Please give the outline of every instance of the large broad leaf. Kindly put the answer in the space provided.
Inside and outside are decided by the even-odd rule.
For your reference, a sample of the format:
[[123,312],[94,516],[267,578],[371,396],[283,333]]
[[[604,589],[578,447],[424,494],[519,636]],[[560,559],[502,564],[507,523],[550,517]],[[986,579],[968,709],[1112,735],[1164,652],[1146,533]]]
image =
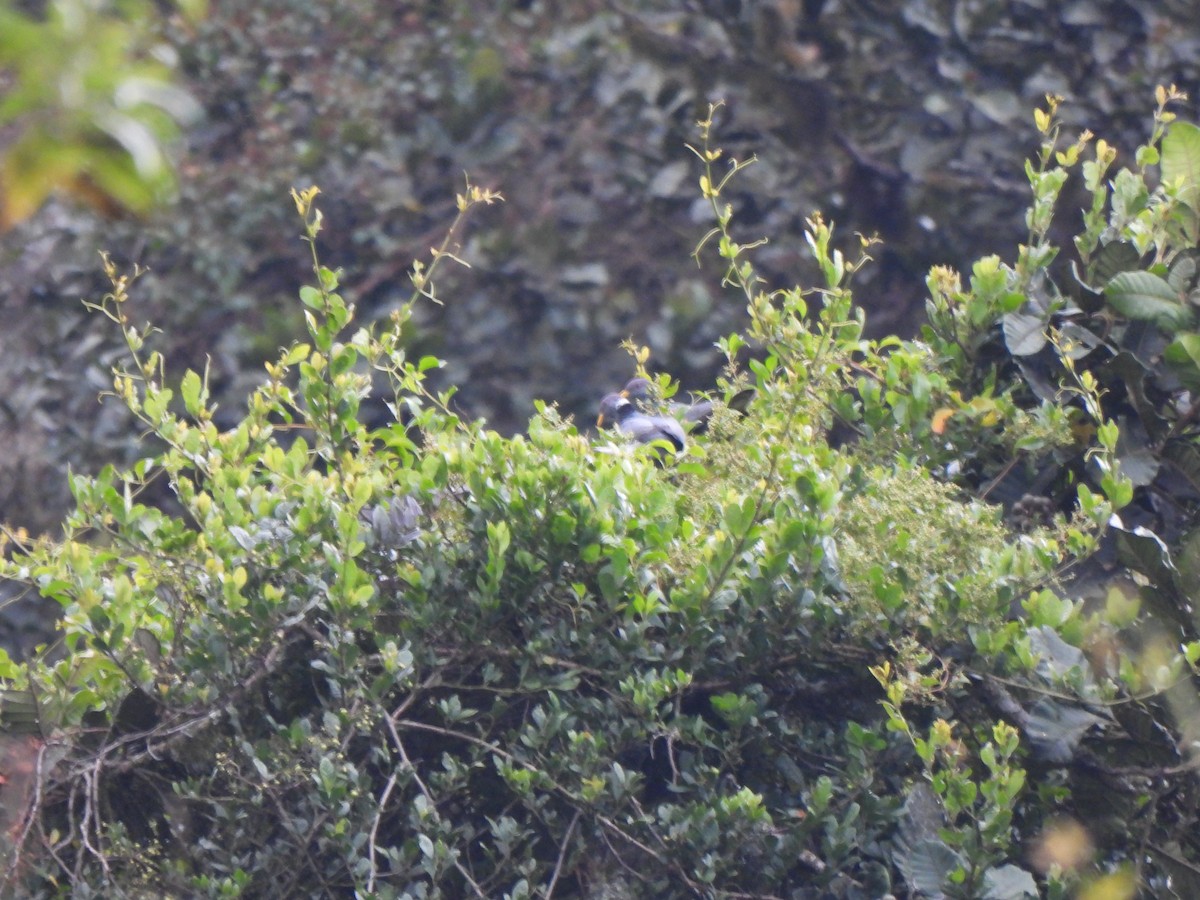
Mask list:
[[1003,317],[1003,331],[1006,345],[1012,356],[1028,356],[1038,353],[1046,344],[1046,322],[1042,316],[1017,313],[1010,313]]
[[1088,688],[1095,687],[1095,678],[1091,666],[1082,650],[1068,643],[1053,629],[1047,626],[1040,626],[1028,632],[1030,648],[1037,659],[1035,671],[1048,682],[1054,683],[1070,674],[1082,675],[1083,682]]
[[1125,565],[1151,579],[1155,586],[1164,589],[1170,586],[1176,571],[1172,561],[1169,547],[1157,534],[1142,525],[1127,529],[1119,516],[1114,515],[1109,524],[1117,538],[1118,556]]
[[1190,332],[1179,335],[1164,351],[1164,358],[1180,381],[1193,392],[1200,392],[1200,333]]
[[1134,271],[1138,267],[1141,257],[1137,250],[1131,242],[1125,241],[1119,241],[1105,245],[1093,258],[1092,264],[1089,268],[1096,283],[1103,284],[1108,282],[1113,277],[1122,272]]
[[1131,242],[1124,241],[1108,243],[1094,253],[1084,275],[1080,274],[1074,261],[1071,265],[1076,280],[1089,291],[1097,293],[1117,274],[1138,269],[1141,260],[1141,256]]
[[945,813],[940,800],[927,783],[916,783],[910,788],[897,829],[894,858],[904,880],[914,894],[936,900],[945,897],[944,889],[952,872],[963,863],[963,859],[940,838],[938,830],[946,825]]
[[987,900],[1026,900],[1026,898],[1035,898],[1039,896],[1037,885],[1030,872],[1010,864],[990,869],[985,873],[983,897]]
[[1059,402],[1060,392],[1058,385],[1051,374],[1052,368],[1057,360],[1045,353],[1029,356],[1013,356],[1026,383],[1040,399],[1048,403]]
[[1104,382],[1112,387],[1123,386],[1128,400],[1137,412],[1141,423],[1147,433],[1157,441],[1169,431],[1170,425],[1163,417],[1161,412],[1146,394],[1146,380],[1150,367],[1127,349],[1122,349],[1103,367]]
[[1131,319],[1155,322],[1162,329],[1171,332],[1187,327],[1193,318],[1191,312],[1181,301],[1178,295],[1163,278],[1148,272],[1122,272],[1111,279],[1105,289],[1105,295],[1110,305],[1118,312]]
[[1164,181],[1177,181],[1180,187],[1179,197],[1186,206],[1179,211],[1179,223],[1186,232],[1187,239],[1194,243],[1200,236],[1200,127],[1188,122],[1175,122],[1171,127],[1162,143],[1161,169]]
[[1163,450],[1163,455],[1172,465],[1189,483],[1195,490],[1200,491],[1200,450],[1191,442],[1187,440],[1174,439],[1167,442]]
[[1172,263],[1166,279],[1172,288],[1181,294],[1188,293],[1196,282],[1197,264],[1196,259],[1189,255],[1180,255]]
[[1193,604],[1200,603],[1200,528],[1195,528],[1180,540],[1174,561],[1180,574],[1181,586],[1186,596]]
[[1064,766],[1070,763],[1079,744],[1088,730],[1105,722],[1103,718],[1079,707],[1043,697],[1030,709],[1024,732],[1034,758],[1049,765]]
[[1105,345],[1105,341],[1091,330],[1076,323],[1067,321],[1059,329],[1062,353],[1070,358],[1077,361],[1083,359],[1100,346]]
[[1152,851],[1154,856],[1165,872],[1169,873],[1171,886],[1174,897],[1200,897],[1200,873],[1188,859],[1180,859],[1167,851],[1154,847]]
[[1122,417],[1118,421],[1120,430],[1116,452],[1122,473],[1131,480],[1135,487],[1147,486],[1153,482],[1162,464],[1157,448],[1151,445],[1147,430],[1141,427],[1137,420],[1128,420]]
[[1179,121],[1172,124],[1162,143],[1161,168],[1164,181],[1173,181],[1178,180],[1181,185],[1180,198],[1195,211],[1200,214],[1200,127],[1191,123]]
[[915,894],[935,900],[947,897],[943,889],[948,885],[951,874],[961,866],[965,867],[964,861],[960,855],[939,839],[921,841],[897,857],[898,866],[906,883]]
[[[1193,586],[1186,582],[1175,563],[1171,549],[1163,538],[1145,526],[1127,528],[1117,514],[1110,519],[1110,529],[1115,536],[1118,560],[1128,568],[1144,576],[1151,583],[1138,593],[1147,614],[1164,627],[1176,627],[1182,635],[1194,628],[1193,613],[1188,598]],[[1164,456],[1170,458],[1173,440],[1164,447]]]

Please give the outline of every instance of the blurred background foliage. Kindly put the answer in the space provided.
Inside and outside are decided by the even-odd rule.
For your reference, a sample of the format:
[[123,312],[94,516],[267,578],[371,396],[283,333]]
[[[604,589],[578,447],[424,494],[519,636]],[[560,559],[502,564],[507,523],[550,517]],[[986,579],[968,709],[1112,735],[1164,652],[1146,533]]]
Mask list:
[[[31,216],[56,188],[107,216],[123,210],[146,213],[169,195],[175,179],[165,144],[178,137],[180,127],[199,119],[200,109],[190,95],[171,81],[177,59],[175,49],[157,34],[154,4],[133,0],[112,4],[75,0],[56,0],[35,16],[8,4],[0,4],[0,60],[6,68],[0,126],[11,126],[0,168],[0,231]],[[191,22],[203,14],[205,3],[183,0],[178,11]]]
[[[1191,2],[930,0],[897,4],[876,0],[584,0],[568,7],[529,0],[385,3],[362,0],[271,0],[242,4],[8,0],[2,41],[5,121],[0,132],[10,230],[0,238],[0,302],[5,323],[0,360],[0,517],[39,530],[53,527],[68,504],[65,464],[89,471],[135,453],[122,409],[95,399],[108,385],[109,338],[78,302],[104,292],[96,251],[151,269],[138,285],[135,318],[163,326],[171,360],[198,369],[211,357],[212,387],[227,417],[263,376],[262,361],[303,329],[292,299],[305,248],[284,238],[293,184],[321,184],[334,243],[322,251],[356,274],[346,289],[367,321],[388,315],[407,294],[407,267],[438,235],[464,173],[509,199],[501,211],[464,231],[461,254],[473,268],[446,274],[443,306],[420,309],[414,349],[446,358],[441,383],[459,385],[459,409],[507,432],[522,428],[538,397],[589,423],[600,395],[624,382],[634,366],[619,344],[631,336],[688,388],[709,387],[721,360],[713,340],[741,323],[745,310],[719,291],[717,273],[661,264],[685,259],[706,221],[685,144],[709,100],[724,98],[726,147],[737,157],[762,156],[737,186],[745,239],[773,235],[755,259],[772,278],[812,280],[802,221],[817,207],[837,223],[843,240],[878,232],[886,241],[856,284],[875,333],[915,331],[930,264],[956,264],[1022,241],[1028,188],[1018,173],[1037,139],[1028,112],[1048,91],[1064,95],[1063,124],[1104,132],[1126,157],[1144,136],[1144,112],[1154,84],[1171,82],[1200,97],[1200,27]],[[174,172],[162,165],[175,134]],[[61,189],[34,212],[52,182]]]

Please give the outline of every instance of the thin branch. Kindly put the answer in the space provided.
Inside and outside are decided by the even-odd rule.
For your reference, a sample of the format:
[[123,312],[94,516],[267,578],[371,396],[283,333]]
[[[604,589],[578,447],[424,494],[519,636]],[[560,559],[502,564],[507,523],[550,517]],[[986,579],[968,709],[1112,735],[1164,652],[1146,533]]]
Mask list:
[[[221,701],[188,719],[169,726],[157,726],[148,730],[130,733],[106,744],[97,751],[97,759],[103,759],[128,746],[145,743],[144,749],[109,764],[105,770],[111,774],[119,774],[135,768],[147,759],[157,760],[162,752],[182,740],[194,735],[195,729],[213,724],[262,680],[274,671],[280,657],[287,646],[286,641],[274,641],[256,670],[248,676]],[[156,738],[160,739],[153,743],[149,743]]]
[[[438,805],[432,793],[424,782],[408,755],[398,732],[395,722],[389,714],[384,719],[392,738],[397,751],[406,767],[411,774],[414,782],[430,804],[430,809],[436,812]],[[486,899],[486,895],[461,862],[455,859],[453,863],[454,867],[471,886],[477,897]]]
[[619,852],[612,844],[607,834],[602,830],[599,835],[611,853],[614,860],[627,872],[632,875],[640,881],[647,884],[650,883],[650,879],[642,873],[633,868],[626,863]]
[[13,848],[13,857],[5,874],[4,883],[7,884],[13,878],[20,863],[22,849],[25,845],[29,834],[35,822],[39,821],[38,813],[42,805],[43,769],[47,744],[42,744],[38,751],[35,769],[34,794],[32,801],[24,812],[25,822],[20,835]]
[[369,833],[368,850],[368,859],[370,863],[370,873],[367,885],[367,893],[371,895],[375,894],[375,886],[377,871],[376,858],[376,844],[378,830],[391,793],[397,782],[396,772],[392,772],[377,804],[377,810]]
[[1189,870],[1195,874],[1200,874],[1200,866],[1175,854],[1163,847],[1153,843],[1149,843],[1145,846],[1152,852],[1163,857],[1180,866]]
[[609,818],[604,816],[598,816],[597,821],[614,832],[618,836],[647,854],[664,867],[673,870],[689,889],[698,894],[702,893],[701,887],[684,873],[681,867],[666,858],[650,847],[629,834]]
[[575,828],[581,816],[581,811],[576,809],[563,840],[553,873],[545,892],[545,900],[550,900],[562,870],[568,848]]

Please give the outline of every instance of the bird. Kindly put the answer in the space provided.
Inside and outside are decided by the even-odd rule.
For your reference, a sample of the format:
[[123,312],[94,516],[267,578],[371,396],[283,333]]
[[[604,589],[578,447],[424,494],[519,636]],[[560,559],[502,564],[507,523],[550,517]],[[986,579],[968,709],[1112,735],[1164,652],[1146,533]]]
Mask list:
[[[666,410],[675,419],[680,420],[688,431],[705,432],[715,408],[714,402],[707,399],[702,399],[690,404],[668,402]],[[650,413],[654,411],[654,402],[651,389],[651,383],[647,378],[636,377],[629,380],[619,394],[631,400],[640,411]],[[738,391],[729,401],[729,407],[744,415],[748,404],[753,395],[753,389]]]
[[643,412],[626,396],[620,393],[610,393],[602,399],[596,426],[603,428],[610,423],[619,432],[630,436],[639,443],[646,444],[662,441],[673,447],[675,452],[680,452],[686,447],[686,436],[680,422],[672,416],[653,415]]
[[[708,400],[702,400],[690,405],[676,402],[666,403],[666,411],[674,418],[683,422],[690,430],[694,429],[703,431],[713,411],[713,403]],[[626,383],[620,394],[630,400],[640,411],[649,413],[654,409],[654,401],[651,390],[651,383],[647,378],[635,377]]]

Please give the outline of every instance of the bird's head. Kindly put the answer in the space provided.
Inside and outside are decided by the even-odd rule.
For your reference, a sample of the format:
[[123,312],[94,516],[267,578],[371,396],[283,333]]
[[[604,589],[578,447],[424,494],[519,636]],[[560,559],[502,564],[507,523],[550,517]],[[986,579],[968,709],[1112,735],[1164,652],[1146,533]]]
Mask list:
[[598,428],[604,428],[611,424],[618,424],[635,410],[632,403],[623,393],[610,393],[601,400],[598,417],[596,423]]

